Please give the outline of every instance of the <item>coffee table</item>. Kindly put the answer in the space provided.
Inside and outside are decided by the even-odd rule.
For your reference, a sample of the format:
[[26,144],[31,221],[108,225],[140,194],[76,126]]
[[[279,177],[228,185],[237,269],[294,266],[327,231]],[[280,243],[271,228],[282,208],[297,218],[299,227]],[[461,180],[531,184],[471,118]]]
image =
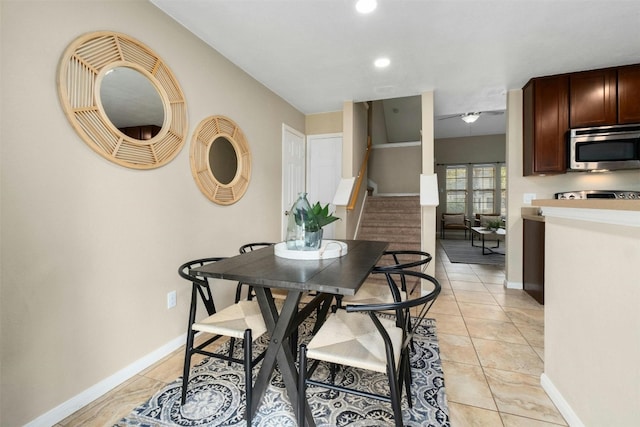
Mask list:
[[[504,253],[494,251],[492,250],[498,248],[500,243],[499,236],[506,236],[506,230],[502,228],[494,229],[488,229],[484,227],[471,227],[471,242],[472,246],[477,247],[482,247],[482,251],[483,255],[494,254],[504,255]],[[490,247],[485,245],[485,241],[488,237],[489,240],[496,240],[496,245]],[[481,242],[481,246],[475,245],[474,242],[476,236]]]

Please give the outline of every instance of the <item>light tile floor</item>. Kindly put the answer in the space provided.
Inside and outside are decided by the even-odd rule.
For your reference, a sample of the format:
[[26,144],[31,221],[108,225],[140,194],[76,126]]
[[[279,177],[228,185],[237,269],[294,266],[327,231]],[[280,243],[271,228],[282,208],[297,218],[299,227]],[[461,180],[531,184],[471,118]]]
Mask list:
[[452,427],[480,426],[535,427],[567,425],[565,421],[540,385],[540,376],[543,371],[544,321],[543,307],[522,290],[505,289],[504,284],[505,276],[503,268],[489,265],[451,263],[439,244],[434,272],[443,289],[430,314],[436,321]]
[[[543,370],[543,344],[544,316],[543,308],[523,291],[504,289],[504,270],[494,266],[450,263],[446,253],[439,247],[436,259],[436,275],[444,290],[429,314],[436,320],[452,427],[480,426],[497,427],[537,427],[567,425],[540,385],[540,375]],[[183,362],[183,350],[180,349],[59,423],[57,427],[84,426],[112,426],[160,389],[180,376]]]

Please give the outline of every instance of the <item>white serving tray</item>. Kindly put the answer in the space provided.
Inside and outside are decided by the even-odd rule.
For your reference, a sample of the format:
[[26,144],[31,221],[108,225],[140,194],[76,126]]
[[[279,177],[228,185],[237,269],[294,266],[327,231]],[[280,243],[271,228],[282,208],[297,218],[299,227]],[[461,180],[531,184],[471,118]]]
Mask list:
[[284,258],[303,260],[313,260],[337,258],[346,255],[348,251],[348,245],[343,242],[332,240],[323,239],[321,245],[320,249],[311,251],[295,250],[291,250],[287,249],[286,242],[277,243],[274,248],[274,252],[276,256]]

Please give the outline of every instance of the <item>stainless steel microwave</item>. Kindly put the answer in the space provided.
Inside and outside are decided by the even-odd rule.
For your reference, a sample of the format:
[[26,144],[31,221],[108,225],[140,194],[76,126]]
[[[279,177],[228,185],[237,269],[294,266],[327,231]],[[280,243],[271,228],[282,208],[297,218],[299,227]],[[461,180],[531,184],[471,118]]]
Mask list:
[[569,169],[576,171],[611,170],[628,169],[640,169],[640,125],[619,125],[599,127],[571,129],[569,143]]

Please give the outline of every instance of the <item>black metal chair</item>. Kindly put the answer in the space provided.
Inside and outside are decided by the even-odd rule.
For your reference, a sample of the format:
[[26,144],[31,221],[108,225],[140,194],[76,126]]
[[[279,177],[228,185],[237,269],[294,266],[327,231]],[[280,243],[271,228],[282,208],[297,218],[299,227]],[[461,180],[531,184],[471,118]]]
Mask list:
[[445,239],[445,230],[464,230],[465,236],[465,241],[467,238],[467,234],[470,229],[470,222],[466,216],[462,213],[443,213],[441,219],[441,225],[440,229],[441,239]]
[[[239,254],[244,254],[255,250],[274,245],[274,243],[262,242],[258,242],[254,243],[250,243],[242,245],[239,249]],[[242,298],[242,289],[245,284],[241,282],[239,282],[236,289],[235,302],[239,302]],[[253,286],[247,285],[247,289],[246,300],[252,300],[255,295],[253,291]],[[276,295],[273,296],[276,297]]]
[[[406,300],[409,295],[413,293],[419,282],[417,279],[411,291],[407,291],[407,284],[406,279],[403,275],[400,280],[400,288],[389,289],[389,284],[381,277],[382,280],[376,280],[376,275],[371,275],[368,280],[363,283],[356,294],[352,296],[344,296],[336,297],[338,309],[344,304],[379,304],[396,302]],[[403,270],[415,269],[417,271],[424,271],[432,259],[432,256],[426,252],[415,250],[391,250],[385,252],[373,270],[373,272],[402,269]]]
[[[416,287],[420,284],[420,280],[416,279],[411,291],[407,291],[407,281],[404,275],[400,275],[400,287],[396,286],[395,282],[391,282],[376,274],[372,274],[368,280],[363,283],[357,293],[353,296],[336,296],[336,306],[341,309],[344,304],[360,305],[363,304],[385,304],[407,300],[414,291]],[[427,252],[415,250],[392,250],[385,252],[378,263],[373,269],[373,273],[394,270],[412,270],[424,272],[433,257]],[[382,280],[375,280],[377,275]]]
[[[181,401],[182,406],[186,401],[192,354],[200,354],[244,365],[246,396],[246,418],[247,426],[251,426],[252,380],[252,370],[255,365],[264,358],[265,351],[253,358],[253,342],[265,333],[267,329],[258,305],[257,301],[243,300],[221,310],[216,309],[209,283],[206,278],[197,276],[191,273],[191,269],[224,259],[220,257],[192,260],[180,266],[178,272],[181,277],[191,282],[192,289],[185,355]],[[244,349],[243,358],[233,358],[233,350],[234,344],[230,342],[230,350],[228,354],[217,353],[205,349],[210,345],[222,337],[230,337],[235,343],[235,339],[244,339]],[[198,301],[198,294],[208,314],[206,318],[196,321]],[[214,335],[199,345],[194,345],[195,335],[199,332]]]
[[[338,310],[327,318],[324,324],[308,344],[301,344],[299,352],[299,376],[298,425],[305,426],[305,413],[306,389],[308,385],[312,385],[354,394],[391,403],[396,426],[402,426],[401,400],[403,384],[406,390],[409,407],[412,407],[410,369],[410,344],[417,328],[423,320],[442,289],[436,279],[422,272],[388,269],[373,274],[384,274],[388,281],[395,282],[394,276],[410,276],[430,282],[431,290],[414,299],[392,303],[360,305],[346,305],[345,310]],[[337,384],[333,372],[326,381],[311,378],[321,360],[329,364],[337,364],[347,367],[364,369],[387,374],[389,382],[389,395],[377,394],[367,390],[359,390]],[[418,315],[410,322],[408,312],[412,309],[418,310]],[[396,316],[383,317],[378,314],[391,311],[395,312]],[[309,359],[313,359],[311,367],[307,369]],[[397,288],[397,284],[389,283]]]

